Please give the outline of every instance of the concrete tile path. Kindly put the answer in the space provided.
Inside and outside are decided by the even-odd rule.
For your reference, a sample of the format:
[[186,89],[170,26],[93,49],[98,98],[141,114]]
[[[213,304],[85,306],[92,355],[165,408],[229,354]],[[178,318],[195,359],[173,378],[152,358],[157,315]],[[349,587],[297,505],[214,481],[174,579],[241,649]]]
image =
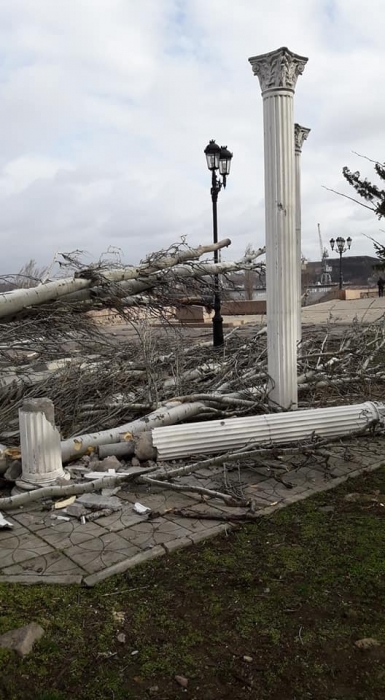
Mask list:
[[[6,512],[6,518],[14,525],[13,530],[0,530],[0,581],[28,584],[43,583],[81,584],[92,586],[100,580],[133,567],[147,560],[162,556],[220,533],[237,524],[216,519],[202,518],[202,513],[236,515],[245,511],[241,508],[232,508],[217,500],[202,502],[196,494],[185,494],[166,489],[149,490],[146,486],[133,486],[133,490],[121,490],[122,510],[85,525],[74,519],[67,523],[55,519],[52,513],[37,505]],[[258,467],[246,461],[241,468],[235,467],[227,471],[225,477],[234,494],[253,499],[256,505],[256,512],[262,516],[320,491],[328,490],[350,477],[357,475],[366,469],[375,469],[385,462],[385,439],[369,437],[355,440],[347,447],[333,448],[334,456],[327,465],[317,457],[306,460],[300,455],[290,463],[290,471],[281,470],[277,473],[267,466]],[[222,468],[197,472],[193,476],[180,479],[179,483],[196,483],[212,489],[223,490],[224,474]],[[150,507],[155,517],[139,516],[132,510],[135,500]],[[195,517],[184,517],[173,511],[187,508]]]
[[[337,325],[349,325],[355,320],[365,324],[369,324],[378,321],[385,313],[385,297],[380,298],[368,298],[348,300],[332,300],[310,305],[306,307],[302,307],[302,322],[303,326],[322,325],[329,323]],[[224,322],[228,325],[234,326],[251,324],[262,325],[266,323],[266,315],[249,315],[247,316],[224,316]]]

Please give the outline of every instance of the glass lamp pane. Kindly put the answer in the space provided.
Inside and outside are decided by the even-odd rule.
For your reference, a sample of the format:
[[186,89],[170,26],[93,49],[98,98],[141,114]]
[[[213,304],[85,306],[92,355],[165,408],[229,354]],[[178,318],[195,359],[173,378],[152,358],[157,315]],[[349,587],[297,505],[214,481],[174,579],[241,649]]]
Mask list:
[[219,168],[220,147],[216,144],[214,140],[211,140],[207,147],[205,148],[205,152],[207,163],[209,170],[215,170]]

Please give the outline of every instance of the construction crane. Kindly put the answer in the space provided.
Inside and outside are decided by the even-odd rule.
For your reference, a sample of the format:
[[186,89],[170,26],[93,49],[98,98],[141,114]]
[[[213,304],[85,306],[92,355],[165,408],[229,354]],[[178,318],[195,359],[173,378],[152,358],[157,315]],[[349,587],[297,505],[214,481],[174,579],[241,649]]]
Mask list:
[[321,285],[325,286],[331,284],[331,277],[332,267],[327,264],[328,255],[328,251],[326,247],[324,247],[322,239],[321,232],[320,223],[317,224],[318,229],[318,233],[320,246],[321,257],[322,269],[320,281]]
[[318,223],[317,225],[318,229],[318,233],[320,246],[321,258],[322,264],[328,257],[328,251],[326,247],[324,247],[322,239],[321,232],[320,224]]

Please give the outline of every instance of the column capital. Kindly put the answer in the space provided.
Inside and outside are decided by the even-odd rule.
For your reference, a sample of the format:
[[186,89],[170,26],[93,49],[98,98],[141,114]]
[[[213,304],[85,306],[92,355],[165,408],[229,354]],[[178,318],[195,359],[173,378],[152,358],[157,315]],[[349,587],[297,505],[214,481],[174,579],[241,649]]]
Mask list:
[[295,122],[294,127],[294,135],[295,149],[295,153],[301,153],[303,144],[306,139],[307,139],[311,129],[302,126]]
[[292,52],[286,47],[282,47],[274,51],[249,58],[254,74],[259,78],[262,94],[267,92],[284,90],[294,93],[298,76],[303,73],[306,64],[308,59]]

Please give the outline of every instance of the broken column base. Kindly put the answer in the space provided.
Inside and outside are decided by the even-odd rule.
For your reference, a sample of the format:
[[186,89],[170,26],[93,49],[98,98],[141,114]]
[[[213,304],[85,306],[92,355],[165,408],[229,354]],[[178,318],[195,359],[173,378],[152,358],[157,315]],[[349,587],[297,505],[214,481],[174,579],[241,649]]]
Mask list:
[[27,491],[32,491],[40,488],[52,486],[57,486],[61,485],[62,480],[70,481],[71,477],[70,473],[63,471],[63,475],[58,478],[51,480],[44,481],[44,483],[32,483],[25,480],[21,478],[15,481],[15,485],[12,490],[11,495],[17,495],[23,493]]
[[58,479],[68,478],[63,469],[61,454],[61,444],[59,430],[55,427],[53,402],[46,398],[25,400],[19,412],[20,440],[22,467],[22,477],[15,483],[23,491],[56,484]]

